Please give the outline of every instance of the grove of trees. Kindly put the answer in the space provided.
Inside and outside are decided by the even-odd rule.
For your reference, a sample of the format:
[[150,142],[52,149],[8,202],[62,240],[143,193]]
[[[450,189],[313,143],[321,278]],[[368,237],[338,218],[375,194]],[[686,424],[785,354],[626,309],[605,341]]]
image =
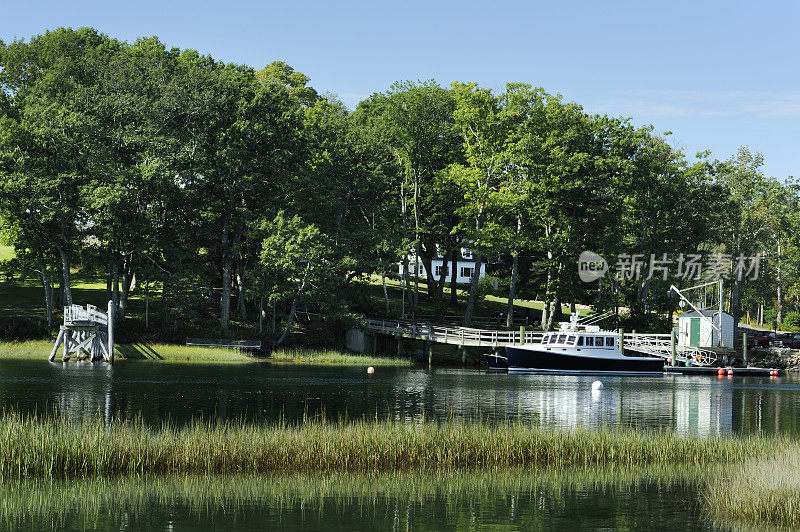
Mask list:
[[[232,321],[279,320],[275,340],[283,343],[301,311],[320,327],[339,332],[341,323],[359,317],[361,286],[395,267],[412,250],[426,268],[428,279],[406,279],[409,315],[415,318],[422,299],[437,310],[455,302],[453,266],[436,281],[430,274],[438,246],[452,265],[459,247],[473,248],[475,262],[486,261],[510,305],[515,296],[543,300],[542,326],[553,327],[563,304],[586,304],[600,310],[615,309],[641,328],[665,323],[677,306],[667,287],[698,284],[673,268],[663,275],[645,275],[649,258],[678,257],[687,253],[728,257],[726,305],[735,317],[800,322],[798,189],[793,180],[764,176],[761,155],[742,146],[735,157],[720,161],[705,153],[691,161],[651,127],[635,127],[629,119],[588,114],[581,106],[528,84],[510,83],[501,94],[471,83],[399,82],[348,110],[340,101],[309,86],[309,78],[279,60],[261,69],[219,61],[192,50],[169,49],[155,37],[125,43],[88,28],[60,29],[26,40],[0,44],[0,240],[15,247],[17,266],[40,280],[49,324],[56,308],[74,302],[72,271],[104,278],[110,297],[124,318],[132,287],[158,301],[165,326],[200,322],[202,309],[213,307],[220,331],[228,330]],[[644,256],[643,275],[581,283],[576,265],[582,250],[599,251],[613,267],[619,256]],[[470,325],[478,298],[485,292],[475,268],[462,320]],[[735,274],[737,256],[762,256],[758,278]]]

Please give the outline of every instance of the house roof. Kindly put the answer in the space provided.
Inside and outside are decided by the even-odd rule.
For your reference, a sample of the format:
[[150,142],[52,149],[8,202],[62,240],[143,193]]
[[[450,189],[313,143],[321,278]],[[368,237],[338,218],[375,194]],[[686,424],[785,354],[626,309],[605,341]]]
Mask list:
[[[719,309],[705,309],[699,313],[694,310],[690,310],[679,315],[679,319],[685,317],[697,317],[701,316],[710,317],[715,316],[719,313]],[[723,310],[723,314],[730,316],[732,315],[724,311]]]

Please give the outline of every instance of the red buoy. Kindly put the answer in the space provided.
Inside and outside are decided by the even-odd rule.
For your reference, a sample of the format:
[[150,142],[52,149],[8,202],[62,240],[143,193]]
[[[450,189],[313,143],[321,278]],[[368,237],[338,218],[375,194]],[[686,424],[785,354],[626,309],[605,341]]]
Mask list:
[[725,369],[723,368],[719,368],[717,372],[718,375],[721,376],[725,374]]

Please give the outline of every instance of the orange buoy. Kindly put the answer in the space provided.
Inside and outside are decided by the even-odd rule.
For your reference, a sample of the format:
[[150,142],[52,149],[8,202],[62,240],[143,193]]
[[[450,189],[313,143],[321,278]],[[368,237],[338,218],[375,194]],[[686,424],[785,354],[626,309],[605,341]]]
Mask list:
[[374,367],[371,366],[367,368],[367,373],[369,374],[373,374],[375,370],[374,371]]
[[719,368],[717,372],[718,375],[721,376],[725,374],[725,369],[723,368]]

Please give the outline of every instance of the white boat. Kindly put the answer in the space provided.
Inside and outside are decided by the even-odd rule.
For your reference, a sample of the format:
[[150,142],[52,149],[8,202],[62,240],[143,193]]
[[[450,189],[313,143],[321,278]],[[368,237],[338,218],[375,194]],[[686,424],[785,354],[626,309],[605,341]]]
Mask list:
[[634,349],[621,349],[623,338],[618,332],[601,330],[597,325],[579,325],[574,321],[570,323],[562,323],[559,331],[546,333],[538,343],[510,346],[506,346],[506,356],[509,372],[579,373],[608,373],[627,374],[658,373],[664,372],[665,359],[651,357]]

